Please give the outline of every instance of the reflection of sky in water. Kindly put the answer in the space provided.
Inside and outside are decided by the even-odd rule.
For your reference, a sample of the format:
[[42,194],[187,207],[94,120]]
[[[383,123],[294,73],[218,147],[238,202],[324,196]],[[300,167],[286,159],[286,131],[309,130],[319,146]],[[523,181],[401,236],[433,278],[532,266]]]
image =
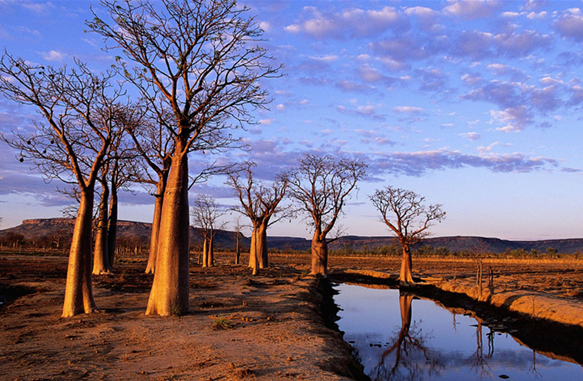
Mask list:
[[[579,365],[551,359],[539,354],[534,355],[532,349],[520,345],[509,334],[493,332],[486,326],[481,326],[481,335],[477,335],[478,325],[476,320],[467,316],[456,315],[428,300],[414,299],[412,303],[411,325],[409,331],[410,345],[402,348],[399,365],[392,379],[445,380],[500,379],[499,375],[507,375],[509,380],[583,380],[583,368]],[[402,325],[398,290],[374,289],[343,284],[335,287],[340,293],[335,296],[335,300],[342,310],[338,313],[341,319],[337,322],[341,330],[345,332],[345,339],[355,347],[368,375],[380,374],[379,379],[390,379],[390,373],[396,362],[396,352],[392,352],[379,367],[382,354],[397,341]],[[479,351],[478,336],[481,336],[481,351]]]

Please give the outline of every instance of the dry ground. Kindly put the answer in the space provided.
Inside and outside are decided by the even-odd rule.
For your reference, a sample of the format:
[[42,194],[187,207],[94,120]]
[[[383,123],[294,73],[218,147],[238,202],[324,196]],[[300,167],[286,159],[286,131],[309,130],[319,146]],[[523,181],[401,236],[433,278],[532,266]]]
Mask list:
[[0,255],[0,295],[18,297],[0,308],[0,380],[75,380],[83,378],[94,380],[188,380],[289,379],[332,380],[351,379],[349,366],[354,366],[348,345],[343,342],[339,334],[325,327],[318,307],[322,301],[319,293],[314,290],[315,278],[301,276],[301,270],[286,266],[277,266],[251,279],[245,267],[222,264],[208,270],[194,265],[191,270],[191,313],[185,316],[164,318],[144,316],[152,276],[143,274],[146,262],[120,263],[114,276],[95,276],[95,299],[102,312],[68,319],[60,319],[66,263],[65,257],[53,257]]
[[[62,256],[41,256],[0,254],[0,325],[0,379],[13,380],[121,379],[184,380],[291,379],[331,380],[350,379],[355,374],[348,347],[335,332],[325,327],[320,311],[322,297],[315,288],[316,280],[306,275],[309,267],[309,256],[301,254],[279,254],[270,256],[273,267],[256,277],[250,277],[246,267],[232,265],[232,254],[218,254],[218,266],[206,270],[194,264],[191,268],[191,313],[185,316],[164,318],[144,316],[152,276],[143,274],[145,257],[123,258],[113,276],[98,276],[94,278],[96,302],[103,312],[69,319],[60,318],[64,289],[66,258]],[[583,261],[540,261],[506,259],[485,261],[485,269],[493,268],[495,289],[508,291],[519,290],[542,291],[568,301],[581,302],[583,286]],[[471,259],[449,258],[414,259],[414,274],[439,281],[473,285],[477,265]],[[333,272],[347,269],[372,270],[397,274],[400,264],[400,258],[351,257],[332,255],[329,264]]]

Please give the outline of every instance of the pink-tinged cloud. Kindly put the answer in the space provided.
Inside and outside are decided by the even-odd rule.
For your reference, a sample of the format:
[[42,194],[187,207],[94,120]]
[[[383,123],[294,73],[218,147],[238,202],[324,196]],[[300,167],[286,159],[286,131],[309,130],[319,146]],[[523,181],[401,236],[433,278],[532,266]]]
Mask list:
[[348,108],[342,105],[336,107],[338,112],[347,115],[353,115],[365,117],[380,120],[384,120],[384,116],[377,114],[374,106],[370,105],[366,105],[358,106],[355,108]]
[[566,11],[554,21],[552,25],[558,32],[563,37],[572,39],[576,41],[583,41],[583,14],[579,8],[569,9],[571,10]]
[[481,138],[481,136],[479,133],[473,132],[469,132],[467,133],[463,133],[459,135],[471,141],[473,141],[477,140]]
[[342,11],[330,13],[323,12],[314,6],[307,6],[303,8],[301,20],[285,27],[284,31],[295,34],[304,33],[319,39],[327,38],[342,39],[358,37],[364,37],[377,35],[389,29],[400,30],[408,29],[409,25],[408,21],[401,12],[392,7],[387,7],[377,10],[365,10],[357,8],[344,9]]
[[494,43],[493,34],[474,30],[464,31],[457,33],[454,42],[450,48],[451,52],[454,56],[467,57],[476,60],[482,59],[486,57],[489,57],[493,54],[492,49]]
[[420,107],[408,106],[398,106],[391,109],[396,113],[401,113],[418,115],[424,112],[424,109]]
[[474,86],[482,82],[483,78],[479,75],[481,74],[473,73],[467,73],[461,76],[461,78],[464,83],[469,86]]
[[504,110],[497,111],[493,110],[491,111],[491,115],[494,121],[500,124],[503,124],[504,126],[496,128],[496,130],[508,133],[509,132],[518,132],[523,130],[526,125],[532,124],[533,120],[531,115],[529,111],[526,106],[518,106],[516,107],[511,107]]
[[450,15],[459,17],[466,20],[472,20],[489,17],[498,9],[502,6],[502,2],[495,0],[448,0],[449,5],[443,9],[443,13]]
[[534,31],[528,30],[520,33],[505,33],[494,36],[494,42],[500,54],[512,57],[522,57],[527,55],[537,49],[544,49],[549,47],[553,43],[553,39],[550,35],[542,34]]
[[387,174],[413,176],[421,176],[429,171],[435,171],[464,168],[484,168],[493,172],[518,173],[532,172],[552,168],[558,168],[559,164],[556,160],[542,157],[529,157],[519,153],[503,154],[472,155],[446,149],[438,150],[411,152],[376,153],[375,157],[370,159],[370,174],[377,176]]

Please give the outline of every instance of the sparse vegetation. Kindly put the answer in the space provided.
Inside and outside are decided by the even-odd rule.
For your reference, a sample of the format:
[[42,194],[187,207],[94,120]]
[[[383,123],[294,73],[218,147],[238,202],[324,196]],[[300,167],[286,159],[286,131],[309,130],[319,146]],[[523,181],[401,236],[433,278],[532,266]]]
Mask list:
[[216,317],[212,318],[212,324],[211,326],[213,330],[225,330],[234,328],[234,325],[230,319],[225,317]]

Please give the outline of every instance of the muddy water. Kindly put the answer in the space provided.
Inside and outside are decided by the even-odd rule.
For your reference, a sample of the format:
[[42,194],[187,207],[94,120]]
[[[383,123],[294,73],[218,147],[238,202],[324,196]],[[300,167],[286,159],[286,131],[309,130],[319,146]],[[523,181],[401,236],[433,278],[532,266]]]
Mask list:
[[333,298],[340,308],[338,326],[345,334],[344,338],[353,346],[368,376],[373,380],[533,380],[583,380],[583,367],[579,364],[552,359],[518,343],[509,333],[497,331],[500,327],[488,327],[470,316],[454,313],[429,300],[424,300],[395,289],[375,289],[352,285],[340,284],[334,288],[340,293]]

